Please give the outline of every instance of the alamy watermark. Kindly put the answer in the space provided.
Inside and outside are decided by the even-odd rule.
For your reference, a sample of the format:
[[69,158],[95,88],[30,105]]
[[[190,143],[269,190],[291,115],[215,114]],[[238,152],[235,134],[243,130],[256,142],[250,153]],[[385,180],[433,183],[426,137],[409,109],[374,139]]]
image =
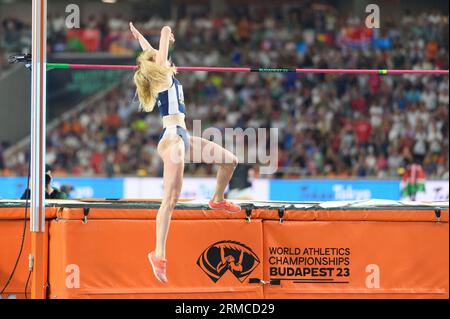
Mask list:
[[[171,148],[170,159],[173,163],[178,163],[182,161],[189,163],[224,164],[232,164],[237,156],[238,163],[253,164],[258,164],[260,174],[274,174],[278,169],[278,128],[246,128],[245,130],[241,128],[227,128],[221,129],[214,127],[209,127],[204,130],[202,128],[201,120],[194,120],[188,155],[184,154],[180,148]],[[228,151],[224,151],[217,147],[218,145]],[[230,156],[229,151],[235,156]]]
[[65,11],[65,12],[69,14],[66,16],[65,22],[66,28],[71,29],[76,29],[80,28],[80,9],[78,5],[74,4],[70,4],[66,6]]
[[376,4],[370,4],[366,6],[366,13],[371,13],[366,17],[365,22],[366,27],[371,29],[376,28],[380,28],[380,9],[378,5]]

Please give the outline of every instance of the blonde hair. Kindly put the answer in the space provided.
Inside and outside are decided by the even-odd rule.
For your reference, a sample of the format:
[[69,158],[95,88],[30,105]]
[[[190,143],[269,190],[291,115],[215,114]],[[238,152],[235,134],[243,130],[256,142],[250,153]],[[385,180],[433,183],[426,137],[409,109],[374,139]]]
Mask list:
[[137,69],[134,75],[134,82],[137,88],[138,97],[144,111],[151,112],[155,105],[157,96],[161,86],[166,82],[168,77],[176,73],[176,68],[173,66],[163,66],[151,60],[156,58],[157,50],[152,49],[142,52],[137,59]]

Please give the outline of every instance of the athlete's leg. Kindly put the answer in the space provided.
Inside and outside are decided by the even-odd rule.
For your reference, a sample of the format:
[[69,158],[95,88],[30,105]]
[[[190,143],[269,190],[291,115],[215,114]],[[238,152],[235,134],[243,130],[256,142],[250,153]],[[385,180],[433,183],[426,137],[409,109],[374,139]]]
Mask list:
[[164,187],[164,193],[161,204],[156,220],[156,257],[163,259],[165,259],[166,243],[171,217],[181,191],[184,167],[184,144],[182,140],[179,136],[168,136],[162,140],[158,146],[158,151],[164,163],[163,179]]
[[224,192],[233,174],[235,168],[238,162],[237,158],[234,154],[215,143],[196,136],[190,136],[190,141],[189,156],[190,160],[200,158],[203,163],[212,164],[218,164],[219,168],[217,174],[216,187],[212,199],[215,202],[220,202],[224,200]]

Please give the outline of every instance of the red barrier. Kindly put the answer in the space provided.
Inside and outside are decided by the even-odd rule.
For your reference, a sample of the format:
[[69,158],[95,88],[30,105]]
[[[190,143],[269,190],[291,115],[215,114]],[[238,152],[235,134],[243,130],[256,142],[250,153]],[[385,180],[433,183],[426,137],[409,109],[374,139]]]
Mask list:
[[265,286],[265,297],[270,298],[448,298],[449,258],[448,223],[406,222],[336,222],[332,221],[318,222],[286,222],[282,224],[271,221],[264,221],[264,278],[269,279],[283,278],[280,286]]
[[[48,298],[314,298],[449,298],[449,238],[448,209],[439,205],[433,206],[392,207],[328,208],[314,204],[299,205],[267,203],[261,205],[244,203],[241,213],[231,215],[223,212],[210,210],[203,204],[181,203],[174,212],[167,247],[169,284],[164,285],[157,282],[146,256],[155,245],[155,220],[158,202],[97,201],[83,202],[60,201],[50,203],[46,210],[47,224],[45,236],[49,244],[46,252],[48,260]],[[0,204],[0,287],[5,282],[11,271],[19,249],[23,224],[23,207]],[[6,293],[22,299],[28,271],[29,235],[27,227],[25,248],[14,278]]]
[[[216,273],[220,258],[220,249],[224,249],[227,256],[235,256],[237,262],[239,255],[238,249],[243,249],[246,263],[252,259],[251,250],[257,256],[262,256],[262,224],[260,220],[249,223],[238,220],[173,220],[167,249],[169,283],[165,285],[161,284],[154,278],[147,256],[155,244],[155,222],[151,220],[90,220],[85,224],[78,220],[52,221],[50,228],[50,261],[49,278],[51,284],[49,298],[228,298],[263,298],[262,286],[248,283],[248,277],[262,278],[262,265],[253,259],[254,270],[245,277],[238,278],[230,271]],[[249,248],[244,250],[242,243]],[[203,255],[208,248],[210,251]]]

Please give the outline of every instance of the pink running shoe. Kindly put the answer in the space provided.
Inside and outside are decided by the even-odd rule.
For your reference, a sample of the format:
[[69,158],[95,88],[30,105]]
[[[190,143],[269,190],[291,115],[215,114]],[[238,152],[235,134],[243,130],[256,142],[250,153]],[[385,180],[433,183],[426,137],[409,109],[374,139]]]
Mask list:
[[152,267],[155,277],[162,283],[167,283],[168,281],[166,274],[167,263],[167,259],[161,259],[157,258],[155,252],[153,251],[147,255]]
[[241,211],[241,207],[239,205],[235,204],[230,201],[224,200],[220,202],[213,202],[211,199],[209,202],[209,207],[212,209],[217,209],[224,210],[230,213],[237,213]]

